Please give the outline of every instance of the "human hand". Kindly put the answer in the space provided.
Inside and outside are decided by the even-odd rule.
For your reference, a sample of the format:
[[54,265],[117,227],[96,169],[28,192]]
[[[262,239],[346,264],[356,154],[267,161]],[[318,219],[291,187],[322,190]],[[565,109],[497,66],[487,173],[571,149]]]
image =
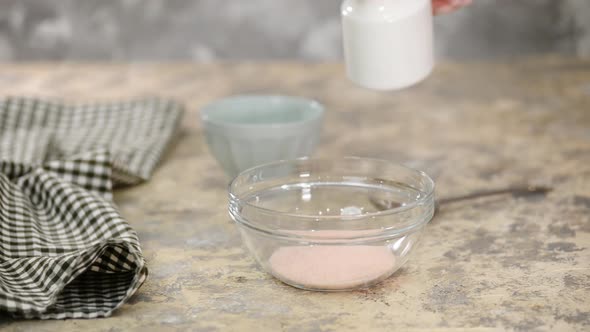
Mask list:
[[465,6],[469,5],[473,0],[432,0],[432,4],[433,12],[436,15],[441,14],[448,13]]

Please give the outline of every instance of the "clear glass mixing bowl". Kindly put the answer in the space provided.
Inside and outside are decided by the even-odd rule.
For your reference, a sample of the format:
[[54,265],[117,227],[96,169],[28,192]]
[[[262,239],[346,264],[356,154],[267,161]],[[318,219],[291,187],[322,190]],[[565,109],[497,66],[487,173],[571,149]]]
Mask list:
[[369,287],[389,277],[406,262],[422,231],[434,215],[434,181],[423,172],[381,160],[357,158],[344,158],[335,160],[315,159],[303,159],[277,162],[256,167],[243,172],[232,181],[229,188],[229,212],[239,229],[244,242],[263,269],[285,283],[298,288],[321,291],[340,291]]

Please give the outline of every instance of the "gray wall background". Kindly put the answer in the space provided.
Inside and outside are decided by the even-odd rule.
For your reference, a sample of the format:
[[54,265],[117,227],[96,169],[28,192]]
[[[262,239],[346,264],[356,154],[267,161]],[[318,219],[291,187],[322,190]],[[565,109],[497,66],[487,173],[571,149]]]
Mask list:
[[[289,59],[328,60],[341,58],[341,40],[339,10],[340,0],[0,0],[0,61],[29,60],[104,60],[123,61],[146,60],[191,60],[204,62],[219,59]],[[437,51],[440,58],[461,59],[485,59],[497,57],[508,57],[540,53],[557,53],[590,55],[590,0],[475,0],[471,7],[455,13],[436,18]]]

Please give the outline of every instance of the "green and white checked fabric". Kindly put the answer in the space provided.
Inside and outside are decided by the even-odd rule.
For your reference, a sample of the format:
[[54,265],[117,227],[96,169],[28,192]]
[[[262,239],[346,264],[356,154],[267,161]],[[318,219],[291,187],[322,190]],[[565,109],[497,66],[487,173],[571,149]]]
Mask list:
[[50,319],[106,317],[126,301],[141,285],[147,277],[147,270],[136,233],[122,217],[112,202],[112,186],[138,183],[149,178],[175,133],[182,115],[181,106],[173,102],[154,98],[117,103],[74,105],[28,98],[0,98],[0,311],[7,311],[18,317]]

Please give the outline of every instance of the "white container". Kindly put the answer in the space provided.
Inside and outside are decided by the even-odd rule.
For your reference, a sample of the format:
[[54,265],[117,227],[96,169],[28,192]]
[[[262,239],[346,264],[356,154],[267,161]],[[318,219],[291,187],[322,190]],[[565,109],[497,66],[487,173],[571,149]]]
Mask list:
[[434,65],[433,46],[433,19],[431,5],[431,0],[345,0],[342,5],[342,15],[345,57],[349,78],[358,85],[375,90],[393,90],[405,88],[419,82],[429,75]]

